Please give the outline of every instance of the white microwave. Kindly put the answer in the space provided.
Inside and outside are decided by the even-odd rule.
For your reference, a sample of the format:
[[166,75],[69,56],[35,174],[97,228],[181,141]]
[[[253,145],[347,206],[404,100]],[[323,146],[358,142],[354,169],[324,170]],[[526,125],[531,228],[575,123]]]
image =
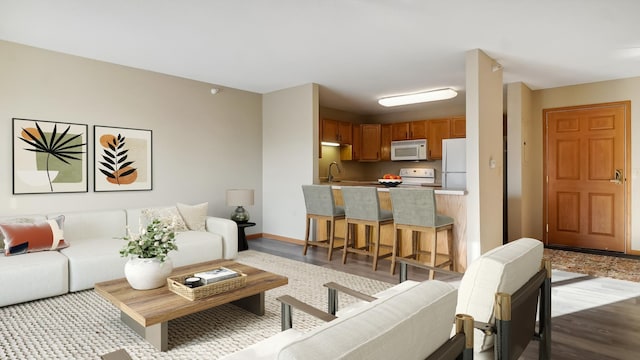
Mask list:
[[428,148],[426,139],[418,139],[414,140],[391,141],[391,161],[403,161],[408,160],[413,161],[424,160],[428,160]]

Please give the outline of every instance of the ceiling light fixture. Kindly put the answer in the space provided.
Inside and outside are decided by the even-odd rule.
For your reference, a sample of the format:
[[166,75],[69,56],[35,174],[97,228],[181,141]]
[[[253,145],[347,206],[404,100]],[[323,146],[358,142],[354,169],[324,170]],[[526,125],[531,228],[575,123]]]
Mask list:
[[453,98],[457,96],[457,92],[450,88],[445,88],[447,89],[442,89],[424,92],[402,95],[383,98],[379,99],[378,102],[379,104],[387,107],[404,105],[411,104],[434,101],[449,99]]

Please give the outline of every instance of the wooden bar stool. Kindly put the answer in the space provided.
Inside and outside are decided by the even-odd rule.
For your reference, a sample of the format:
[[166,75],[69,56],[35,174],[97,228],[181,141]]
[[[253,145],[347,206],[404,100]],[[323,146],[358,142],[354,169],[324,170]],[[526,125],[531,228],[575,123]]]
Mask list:
[[[335,205],[332,189],[330,185],[302,185],[306,208],[306,221],[305,242],[302,254],[306,256],[308,246],[318,246],[328,248],[328,260],[331,261],[333,249],[341,247],[335,245],[335,221],[345,219],[345,215],[344,208]],[[309,241],[310,226],[312,218],[316,220],[316,224],[320,221],[327,221],[327,239],[311,241]]]
[[[343,186],[341,190],[345,206],[346,222],[345,240],[343,254],[343,263],[345,265],[348,253],[356,253],[369,255],[373,255],[373,271],[377,270],[378,259],[391,256],[391,253],[380,256],[380,247],[385,245],[380,245],[380,229],[382,225],[393,224],[393,215],[391,211],[381,209],[380,207],[377,188],[373,187]],[[365,246],[357,247],[357,225],[365,225]],[[373,239],[370,231],[373,230]]]
[[[437,214],[435,194],[433,189],[390,188],[390,193],[392,204],[394,220],[394,240],[392,253],[391,274],[395,274],[396,259],[401,240],[401,230],[411,230],[411,253],[402,257],[406,263],[426,264],[419,261],[419,255],[428,255],[431,260],[426,265],[439,268],[447,266],[453,271],[454,260],[453,243],[453,228],[454,218]],[[428,251],[419,250],[420,233],[432,233],[434,238]],[[438,253],[437,234],[443,231],[446,233],[448,253]],[[434,278],[435,272],[430,270],[430,279]]]

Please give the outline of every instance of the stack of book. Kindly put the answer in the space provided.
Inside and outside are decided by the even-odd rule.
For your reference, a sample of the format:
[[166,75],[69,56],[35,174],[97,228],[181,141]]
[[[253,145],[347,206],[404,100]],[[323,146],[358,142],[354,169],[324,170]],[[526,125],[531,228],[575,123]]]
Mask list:
[[220,267],[215,269],[196,273],[192,276],[202,278],[202,284],[206,285],[214,283],[220,281],[236,277],[240,275],[240,273],[224,267]]

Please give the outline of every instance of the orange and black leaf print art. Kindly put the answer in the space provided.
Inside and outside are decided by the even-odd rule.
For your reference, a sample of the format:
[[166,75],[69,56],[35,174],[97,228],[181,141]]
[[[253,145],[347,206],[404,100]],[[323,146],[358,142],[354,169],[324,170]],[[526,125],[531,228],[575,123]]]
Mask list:
[[132,166],[135,161],[128,161],[128,154],[129,150],[126,146],[126,138],[120,134],[114,135],[110,134],[100,135],[100,144],[103,148],[102,161],[99,162],[100,166],[99,171],[106,176],[106,180],[110,183],[117,185],[131,184],[136,181],[138,174],[137,169]]

